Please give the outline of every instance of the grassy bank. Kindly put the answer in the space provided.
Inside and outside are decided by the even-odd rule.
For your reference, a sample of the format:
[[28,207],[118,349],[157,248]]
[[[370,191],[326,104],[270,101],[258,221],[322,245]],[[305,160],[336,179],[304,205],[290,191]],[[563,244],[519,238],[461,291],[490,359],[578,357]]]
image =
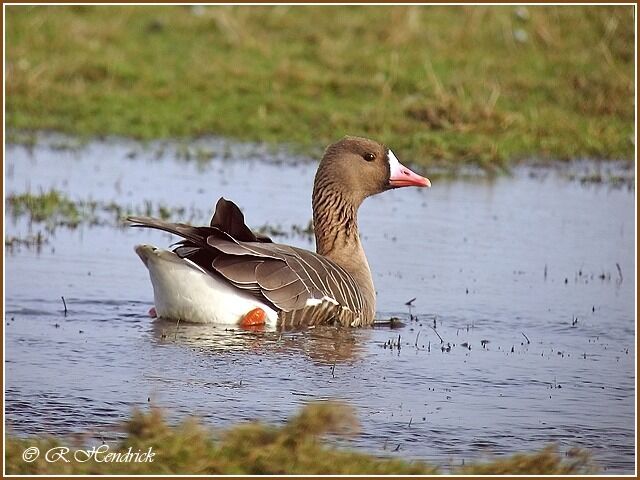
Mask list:
[[[147,451],[151,448],[155,455],[152,463],[108,463],[92,460],[79,462],[68,455],[69,463],[62,461],[51,463],[44,460],[44,452],[57,446],[71,446],[63,441],[54,439],[24,439],[8,438],[6,446],[6,472],[10,474],[243,474],[433,474],[444,473],[437,467],[426,463],[376,457],[341,448],[332,447],[325,437],[328,433],[348,436],[358,429],[352,411],[343,405],[327,403],[318,403],[309,405],[282,426],[253,423],[243,424],[221,432],[210,432],[194,421],[189,421],[176,427],[169,427],[159,411],[135,414],[126,426],[127,436],[118,447],[111,448],[110,452]],[[573,451],[561,456],[552,447],[533,453],[516,455],[502,459],[470,464],[455,469],[453,473],[466,474],[569,474],[594,473],[594,468],[585,451]],[[36,446],[42,454],[32,463],[24,462],[22,455],[26,448]]]
[[583,156],[632,159],[633,155],[634,86],[633,7],[573,6],[547,7],[252,7],[8,6],[6,12],[7,126],[14,131],[50,129],[81,135],[115,134],[145,139],[218,134],[234,138],[287,144],[313,150],[346,134],[371,136],[385,141],[410,162],[451,166],[467,163],[499,168],[528,155],[563,159]]

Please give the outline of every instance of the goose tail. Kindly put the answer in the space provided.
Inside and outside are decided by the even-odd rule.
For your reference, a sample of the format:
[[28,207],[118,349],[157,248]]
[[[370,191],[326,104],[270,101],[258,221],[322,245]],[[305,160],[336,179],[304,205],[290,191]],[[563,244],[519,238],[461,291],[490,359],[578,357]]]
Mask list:
[[210,222],[210,227],[196,227],[182,223],[174,223],[154,218],[143,216],[131,216],[126,218],[131,227],[137,227],[157,229],[177,235],[198,245],[206,244],[206,238],[215,231],[220,231],[237,241],[246,242],[254,242],[273,243],[269,237],[252,231],[244,222],[244,216],[238,206],[234,203],[221,197],[217,202],[214,214]]

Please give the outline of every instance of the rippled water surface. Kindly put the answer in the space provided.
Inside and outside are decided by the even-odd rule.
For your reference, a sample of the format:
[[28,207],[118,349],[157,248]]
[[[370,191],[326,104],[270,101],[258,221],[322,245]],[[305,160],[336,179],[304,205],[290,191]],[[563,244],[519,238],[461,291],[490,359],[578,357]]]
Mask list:
[[[424,459],[444,466],[487,456],[529,450],[554,442],[563,447],[587,446],[606,473],[634,473],[635,281],[633,189],[570,180],[566,171],[527,168],[497,179],[434,180],[432,189],[402,189],[368,199],[360,211],[360,227],[377,288],[379,318],[400,317],[405,326],[355,330],[317,329],[304,332],[243,332],[150,320],[146,312],[152,304],[152,289],[145,269],[132,250],[136,242],[168,246],[175,238],[161,232],[100,226],[57,229],[43,248],[16,248],[6,251],[5,347],[6,417],[9,430],[20,435],[89,432],[108,437],[134,407],[163,406],[175,421],[192,414],[217,427],[255,418],[280,422],[312,399],[339,399],[356,406],[363,431],[351,444],[377,454]],[[42,147],[6,147],[6,194],[58,189],[73,199],[116,203],[133,209],[146,202],[182,207],[193,222],[206,222],[219,195],[237,201],[251,226],[272,225],[289,232],[291,225],[306,226],[311,217],[310,198],[315,163],[283,161],[274,154],[212,142],[213,159],[207,162],[181,161],[159,153],[159,147],[104,141],[73,151]],[[6,236],[22,236],[42,228],[21,218],[7,218]],[[301,234],[278,240],[309,248],[314,244]],[[404,303],[415,297],[412,318]],[[65,297],[69,314],[64,317],[61,295]]]

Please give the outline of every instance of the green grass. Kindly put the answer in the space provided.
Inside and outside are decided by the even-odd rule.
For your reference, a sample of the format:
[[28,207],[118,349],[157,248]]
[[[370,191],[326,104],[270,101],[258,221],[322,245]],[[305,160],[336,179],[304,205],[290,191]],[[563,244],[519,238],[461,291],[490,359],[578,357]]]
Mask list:
[[6,10],[6,122],[18,141],[24,131],[48,129],[83,136],[113,134],[142,139],[183,138],[212,134],[243,140],[261,141],[313,151],[347,134],[369,136],[386,142],[409,163],[452,167],[468,163],[498,170],[529,156],[557,159],[583,157],[633,159],[634,146],[634,22],[632,6],[556,6],[552,7],[438,6],[383,7],[371,6],[278,6],[274,7],[222,6],[195,9],[184,6],[8,6]]
[[76,228],[81,225],[90,226],[106,225],[118,227],[127,226],[126,218],[133,215],[154,217],[166,220],[193,222],[194,217],[203,217],[202,213],[192,208],[189,210],[182,206],[169,207],[161,203],[155,203],[147,200],[136,206],[129,204],[120,204],[115,201],[108,202],[91,200],[72,200],[64,193],[54,189],[37,193],[8,194],[6,201],[7,214],[15,219],[22,218],[27,219],[29,223],[43,225],[48,232],[52,232],[59,227]]
[[[151,449],[156,454],[152,463],[102,463],[92,460],[83,462],[72,461],[49,463],[43,459],[45,451],[56,446],[72,446],[60,439],[44,438],[19,439],[9,436],[6,443],[5,463],[8,474],[258,474],[429,474],[448,473],[437,467],[426,463],[376,457],[331,445],[331,435],[349,436],[357,431],[357,424],[352,410],[342,404],[328,403],[311,403],[281,427],[257,422],[238,425],[223,431],[211,432],[192,420],[175,427],[168,426],[159,410],[135,414],[126,426],[127,437],[111,451],[126,452],[130,446],[133,452]],[[564,455],[559,454],[552,446],[539,451],[469,464],[455,469],[452,473],[467,474],[579,474],[594,473],[595,469],[587,453],[582,450],[573,450]],[[21,458],[25,448],[37,446],[42,454],[35,462],[27,463]]]
[[[6,211],[13,220],[24,219],[33,224],[44,227],[44,231],[38,231],[36,235],[29,235],[25,237],[18,237],[11,235],[5,236],[5,245],[9,247],[40,247],[49,240],[49,235],[60,227],[74,229],[80,226],[101,226],[124,227],[129,225],[125,219],[130,216],[147,216],[166,220],[193,223],[196,218],[203,219],[208,215],[192,207],[188,209],[180,206],[169,207],[161,203],[156,203],[146,200],[139,205],[121,204],[114,201],[72,200],[64,193],[54,189],[37,193],[8,194],[6,201]],[[287,238],[296,237],[311,240],[313,236],[313,226],[311,220],[306,225],[292,224],[287,226],[267,224],[254,227],[256,232],[276,238]]]
[[31,222],[42,223],[47,223],[53,225],[74,227],[78,226],[83,218],[82,209],[78,203],[74,202],[58,191],[53,189],[36,195],[30,193],[14,194],[7,196],[7,206],[11,215],[15,218],[27,216]]

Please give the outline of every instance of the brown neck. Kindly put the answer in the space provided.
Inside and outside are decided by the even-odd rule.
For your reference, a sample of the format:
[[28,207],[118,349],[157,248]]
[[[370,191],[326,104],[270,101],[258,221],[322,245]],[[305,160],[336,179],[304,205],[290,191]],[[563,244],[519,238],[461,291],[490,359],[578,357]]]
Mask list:
[[314,187],[312,203],[313,207],[313,219],[316,241],[316,249],[317,253],[326,257],[346,270],[356,280],[364,295],[369,301],[367,306],[372,319],[375,311],[375,291],[369,266],[360,240],[357,222],[357,211],[363,199],[355,198],[340,186],[317,177]]

